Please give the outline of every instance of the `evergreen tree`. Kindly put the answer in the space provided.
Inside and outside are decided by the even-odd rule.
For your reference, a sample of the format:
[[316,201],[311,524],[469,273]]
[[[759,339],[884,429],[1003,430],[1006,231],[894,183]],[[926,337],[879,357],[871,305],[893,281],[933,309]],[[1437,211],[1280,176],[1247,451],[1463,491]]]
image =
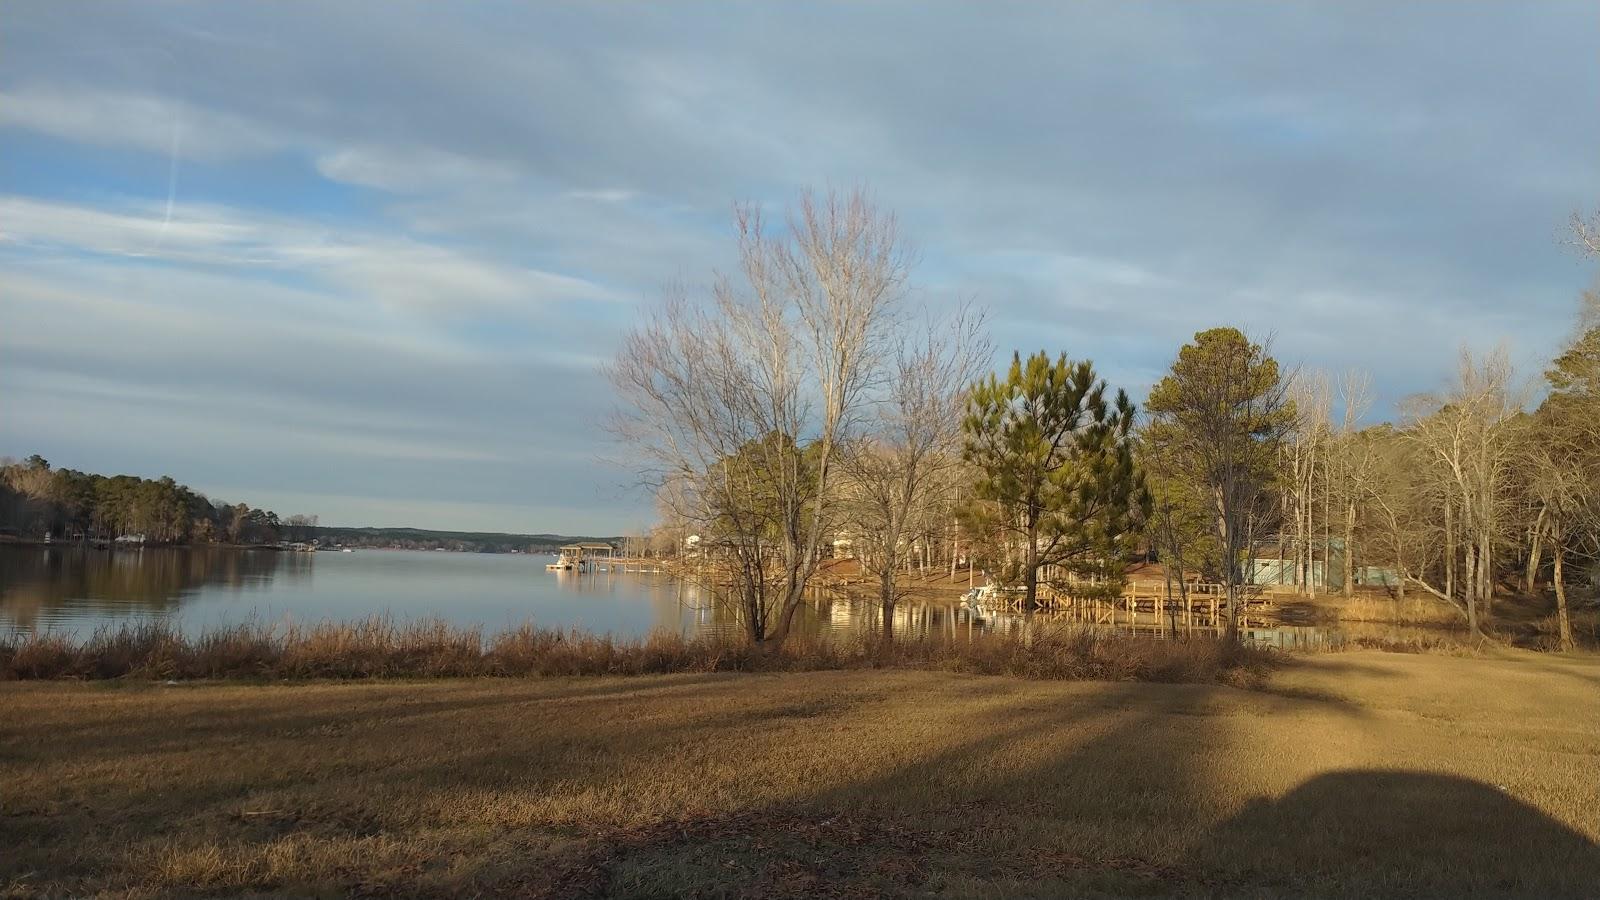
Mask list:
[[1228,634],[1236,635],[1238,596],[1242,580],[1241,566],[1255,538],[1272,533],[1277,507],[1272,493],[1279,443],[1292,424],[1294,412],[1276,361],[1237,329],[1224,327],[1196,333],[1194,342],[1181,348],[1169,374],[1153,387],[1145,405],[1152,419],[1146,435],[1153,452],[1172,462],[1173,474],[1209,497],[1218,544],[1221,572],[1228,597]]
[[1139,523],[1149,512],[1150,500],[1134,458],[1132,430],[1136,411],[1122,391],[1108,404],[1105,382],[1097,378],[1089,361],[1071,363],[1064,354],[1053,361],[1042,351],[1025,362],[1016,354],[1004,380],[993,374],[972,387],[964,423],[964,459],[977,469],[976,497],[990,504],[989,526],[1021,542],[1020,572],[1003,574],[1007,580],[1020,574],[1028,606],[1036,604],[1040,570],[1058,566],[1071,572],[1104,574],[1112,585],[1120,584],[1123,558],[1137,538]]

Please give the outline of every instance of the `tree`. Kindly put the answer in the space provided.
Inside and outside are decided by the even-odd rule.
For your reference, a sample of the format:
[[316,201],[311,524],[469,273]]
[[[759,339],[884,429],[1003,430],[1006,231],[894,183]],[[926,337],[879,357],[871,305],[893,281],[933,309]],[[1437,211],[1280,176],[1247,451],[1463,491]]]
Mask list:
[[963,395],[993,351],[981,332],[985,316],[964,307],[948,320],[930,319],[924,332],[909,332],[896,349],[892,369],[869,425],[842,449],[841,462],[845,477],[843,522],[849,530],[852,546],[865,571],[876,579],[884,635],[892,635],[894,608],[902,593],[895,578],[917,536],[931,531],[938,501],[953,481],[949,476],[959,464]]
[[1369,550],[1377,558],[1388,562],[1396,574],[1395,597],[1397,604],[1405,599],[1406,580],[1423,569],[1430,548],[1438,545],[1431,530],[1431,510],[1424,501],[1421,449],[1388,423],[1363,430],[1358,437],[1367,444],[1370,462],[1369,475],[1362,484],[1363,502],[1384,535]]
[[1121,389],[1108,404],[1105,381],[1097,379],[1089,361],[1071,363],[1063,353],[1054,362],[1042,351],[1024,361],[1016,354],[1004,380],[993,374],[974,385],[967,399],[964,458],[977,469],[976,499],[992,504],[989,525],[1021,542],[1020,574],[1028,606],[1036,605],[1040,570],[1058,566],[1071,574],[1102,574],[1120,582],[1122,560],[1136,538],[1138,526],[1149,513],[1151,501],[1133,454],[1135,409]]
[[1236,639],[1244,559],[1253,558],[1255,538],[1275,522],[1279,509],[1271,490],[1282,441],[1295,417],[1276,361],[1237,329],[1224,327],[1196,333],[1194,342],[1181,348],[1169,374],[1152,389],[1145,405],[1152,419],[1146,434],[1153,445],[1176,461],[1190,483],[1204,489],[1210,497],[1227,599],[1227,637]]
[[[802,198],[782,234],[770,234],[758,210],[744,206],[736,210],[740,277],[718,276],[708,298],[696,301],[674,290],[625,341],[608,373],[622,403],[613,430],[643,457],[644,480],[658,486],[680,481],[681,518],[700,526],[707,544],[720,549],[729,562],[735,606],[753,645],[774,650],[786,640],[837,510],[832,492],[840,448],[861,425],[874,387],[882,382],[886,345],[909,271],[893,217],[878,210],[863,192]],[[763,490],[752,493],[747,477],[759,472]]]
[[[1515,449],[1515,427],[1520,405],[1511,393],[1512,371],[1503,349],[1478,359],[1463,349],[1455,383],[1446,392],[1411,398],[1407,404],[1411,421],[1404,433],[1420,447],[1433,492],[1442,507],[1445,582],[1442,589],[1416,576],[1412,580],[1431,593],[1454,604],[1465,613],[1470,631],[1480,631],[1480,613],[1492,612],[1495,548],[1503,526],[1507,479]],[[1461,596],[1456,596],[1459,564]]]
[[[1326,485],[1332,434],[1330,422],[1331,390],[1326,374],[1300,371],[1289,380],[1288,390],[1294,412],[1282,445],[1283,470],[1280,475],[1284,513],[1292,517],[1294,524],[1294,544],[1293,579],[1299,594],[1315,597],[1317,585],[1315,523],[1320,472],[1322,484]],[[1324,545],[1322,578],[1323,586],[1327,588],[1329,559]],[[1283,537],[1280,527],[1280,548]]]
[[1529,492],[1537,504],[1537,538],[1548,538],[1552,564],[1552,584],[1557,600],[1558,641],[1562,649],[1572,649],[1573,641],[1566,582],[1566,563],[1574,557],[1591,561],[1600,556],[1600,327],[1589,328],[1558,357],[1545,374],[1551,391],[1534,417],[1522,446]]
[[1370,495],[1368,482],[1377,463],[1373,443],[1359,427],[1360,419],[1365,415],[1370,401],[1371,379],[1365,372],[1349,371],[1340,381],[1339,393],[1343,406],[1342,424],[1331,445],[1332,472],[1338,477],[1337,495],[1343,522],[1342,545],[1342,593],[1347,600],[1354,596],[1357,529],[1364,498]]
[[1167,603],[1182,610],[1185,625],[1193,625],[1193,611],[1188,594],[1187,572],[1191,571],[1219,573],[1221,566],[1210,502],[1206,493],[1188,480],[1183,460],[1175,458],[1170,448],[1152,443],[1146,428],[1139,446],[1142,468],[1146,475],[1153,501],[1153,513],[1147,525],[1147,539],[1159,554],[1165,574]]

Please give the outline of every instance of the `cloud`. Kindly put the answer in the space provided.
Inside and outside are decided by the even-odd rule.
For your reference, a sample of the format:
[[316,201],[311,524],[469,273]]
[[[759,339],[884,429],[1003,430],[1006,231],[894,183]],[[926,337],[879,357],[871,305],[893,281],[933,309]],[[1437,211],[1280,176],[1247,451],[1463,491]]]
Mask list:
[[635,191],[617,188],[594,190],[575,190],[567,191],[564,196],[580,200],[590,200],[603,203],[616,204],[625,203],[637,196]]
[[39,248],[163,260],[171,262],[294,272],[401,309],[430,314],[495,312],[520,316],[539,315],[551,304],[617,300],[616,292],[582,278],[484,259],[459,250],[398,237],[333,228],[326,224],[211,205],[181,205],[168,210],[151,203],[114,209],[48,202],[17,196],[0,196],[0,242]]
[[268,154],[282,150],[292,141],[247,117],[200,108],[171,97],[76,86],[40,84],[0,91],[0,127],[24,129],[71,141],[97,145],[128,146],[154,153],[212,160]]
[[[1228,322],[1268,336],[1287,364],[1373,370],[1381,400],[1428,388],[1449,373],[1457,347],[1511,341],[1530,371],[1563,334],[1588,271],[1555,240],[1569,213],[1600,197],[1600,117],[1600,66],[1550,66],[1550,59],[1590,59],[1594,11],[1586,2],[1454,9],[1401,5],[1107,4],[1082,7],[750,4],[703,15],[676,7],[525,8],[492,17],[397,0],[383,11],[330,4],[287,17],[274,3],[99,8],[91,18],[65,4],[23,4],[0,20],[0,116],[9,164],[0,171],[0,255],[12,325],[1,335],[0,381],[8,388],[30,372],[77,373],[208,408],[180,426],[193,442],[232,418],[220,390],[293,435],[326,430],[328,471],[247,452],[234,470],[194,452],[180,460],[232,485],[284,479],[371,498],[424,489],[496,504],[494,478],[517,483],[518,502],[560,511],[596,502],[627,518],[642,504],[604,497],[613,478],[562,467],[560,479],[530,479],[502,461],[352,461],[372,441],[571,466],[570,454],[605,450],[594,421],[609,395],[592,362],[610,355],[641,302],[672,281],[696,290],[734,261],[727,214],[735,200],[778,208],[801,187],[869,185],[919,251],[916,288],[935,302],[968,296],[993,307],[997,346],[1065,350],[1138,392],[1197,329]],[[24,401],[66,452],[98,453],[104,422],[155,441],[157,435],[80,392]],[[0,439],[28,443],[6,417]]]
[[516,182],[521,175],[515,166],[427,149],[402,149],[379,147],[342,148],[322,155],[316,159],[316,170],[331,180],[399,193],[423,193],[444,189],[503,187]]

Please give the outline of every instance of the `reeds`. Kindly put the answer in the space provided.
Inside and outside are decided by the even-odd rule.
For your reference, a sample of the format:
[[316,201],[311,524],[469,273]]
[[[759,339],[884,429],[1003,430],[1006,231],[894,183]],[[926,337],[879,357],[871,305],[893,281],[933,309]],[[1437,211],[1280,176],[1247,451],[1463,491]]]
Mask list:
[[163,621],[99,629],[84,640],[49,631],[0,639],[0,679],[261,679],[265,680],[632,675],[730,671],[806,671],[860,668],[910,668],[1042,679],[1190,682],[1241,681],[1261,675],[1271,660],[1270,652],[1209,639],[1165,640],[1083,628],[1045,629],[1031,635],[978,635],[969,639],[919,638],[891,641],[872,635],[821,640],[794,638],[780,650],[763,652],[737,639],[658,632],[640,640],[525,626],[486,636],[481,629],[431,620],[402,623],[381,617],[352,622],[328,622],[305,626],[249,623],[189,636]]

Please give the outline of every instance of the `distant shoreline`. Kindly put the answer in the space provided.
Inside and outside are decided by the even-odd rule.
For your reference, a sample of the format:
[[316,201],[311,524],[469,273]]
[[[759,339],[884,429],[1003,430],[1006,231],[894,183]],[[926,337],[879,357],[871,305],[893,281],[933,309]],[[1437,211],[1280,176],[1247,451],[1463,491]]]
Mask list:
[[79,541],[47,541],[35,538],[19,538],[0,535],[0,546],[52,549],[86,549],[107,551],[159,549],[254,551],[265,551],[295,553],[358,551],[400,551],[464,553],[498,555],[555,555],[560,549],[556,546],[522,549],[380,546],[347,546],[332,545],[309,548],[286,546],[278,544],[248,544],[201,542],[160,543],[154,542]]

